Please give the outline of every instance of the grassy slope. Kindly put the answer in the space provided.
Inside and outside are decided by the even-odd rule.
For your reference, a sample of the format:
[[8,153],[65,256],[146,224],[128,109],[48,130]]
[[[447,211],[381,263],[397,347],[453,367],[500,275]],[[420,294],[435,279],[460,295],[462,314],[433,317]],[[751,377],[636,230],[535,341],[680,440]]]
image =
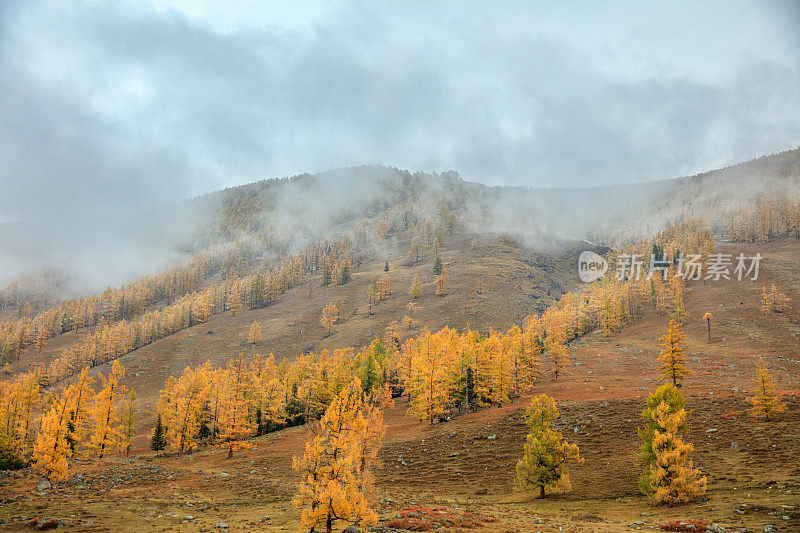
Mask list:
[[[693,284],[687,299],[691,375],[683,388],[694,415],[690,440],[696,445],[695,462],[709,477],[709,502],[671,509],[652,506],[636,494],[636,431],[643,400],[658,378],[656,355],[666,319],[654,316],[609,339],[595,333],[572,344],[574,366],[567,378],[551,381],[548,365],[537,389],[558,399],[562,415],[559,422],[566,437],[580,445],[586,462],[572,469],[573,493],[538,501],[513,491],[514,465],[520,454],[526,428],[522,420],[526,399],[505,407],[482,410],[432,428],[407,417],[402,399],[386,415],[389,428],[377,475],[380,512],[389,517],[405,505],[431,503],[475,509],[499,517],[502,521],[486,530],[516,531],[617,531],[637,519],[653,525],[669,518],[703,518],[730,526],[738,523],[760,531],[769,522],[787,531],[800,529],[800,508],[782,508],[800,501],[800,470],[797,465],[800,412],[800,322],[797,310],[766,319],[757,311],[761,285],[774,282],[796,302],[800,301],[800,243],[791,239],[759,245],[722,245],[724,252],[762,253],[762,279],[755,283],[731,282]],[[64,484],[42,496],[32,492],[36,476],[0,481],[0,497],[11,498],[0,510],[3,519],[52,515],[111,529],[123,519],[127,529],[210,529],[221,520],[235,529],[296,530],[296,514],[289,503],[297,479],[289,466],[308,434],[307,428],[293,428],[254,441],[254,447],[227,461],[224,450],[208,449],[184,458],[154,458],[145,449],[145,436],[138,439],[134,453],[142,455],[126,464],[120,456],[77,466],[92,482],[85,486]],[[143,408],[152,403],[163,378],[207,357],[220,364],[239,349],[248,324],[258,319],[266,337],[259,349],[287,355],[306,349],[364,344],[390,321],[401,318],[408,298],[404,294],[415,271],[431,281],[430,264],[408,267],[389,263],[398,293],[367,318],[362,307],[369,278],[382,272],[380,260],[365,271],[357,271],[353,284],[339,288],[296,289],[274,306],[233,317],[226,314],[131,354],[125,361],[131,384],[139,390]],[[551,272],[528,265],[529,255],[508,242],[492,241],[473,249],[463,242],[443,254],[451,274],[451,295],[436,299],[429,285],[416,320],[433,329],[444,325],[506,328],[552,296],[575,283],[570,262],[539,258]],[[748,419],[745,400],[757,354],[765,355],[780,389],[790,393],[790,409],[783,420],[768,425]],[[348,318],[335,334],[325,337],[316,319],[321,306],[339,296],[345,299]],[[708,310],[715,315],[713,338],[709,343],[701,317]],[[483,294],[475,293],[480,278],[486,279]],[[191,524],[181,522],[187,514],[196,518]]]

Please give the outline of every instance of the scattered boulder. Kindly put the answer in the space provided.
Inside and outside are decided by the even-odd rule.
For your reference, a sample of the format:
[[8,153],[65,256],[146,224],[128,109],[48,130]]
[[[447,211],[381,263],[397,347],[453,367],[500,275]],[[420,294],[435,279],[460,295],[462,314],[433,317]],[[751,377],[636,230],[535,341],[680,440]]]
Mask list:
[[37,485],[37,489],[38,491],[42,491],[50,489],[52,485],[49,479],[45,477],[41,477]]

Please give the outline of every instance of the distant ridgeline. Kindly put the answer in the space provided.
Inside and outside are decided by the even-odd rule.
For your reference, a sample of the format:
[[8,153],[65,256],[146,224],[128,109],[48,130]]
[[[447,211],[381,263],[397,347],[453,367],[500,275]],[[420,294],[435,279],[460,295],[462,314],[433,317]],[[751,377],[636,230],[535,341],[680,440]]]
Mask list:
[[[324,284],[347,282],[351,269],[394,250],[407,251],[409,264],[430,256],[438,242],[444,247],[451,235],[506,234],[530,246],[570,239],[590,239],[618,250],[647,239],[689,239],[680,235],[699,235],[700,242],[675,242],[673,251],[714,246],[704,227],[717,235],[740,241],[769,239],[781,235],[800,235],[800,150],[794,150],[691,177],[633,185],[568,189],[492,188],[462,180],[455,172],[428,174],[378,166],[346,168],[319,174],[267,180],[224,190],[187,201],[208,215],[204,224],[192,230],[193,256],[170,270],[87,298],[68,301],[37,312],[36,303],[23,298],[42,291],[41,283],[29,278],[0,289],[0,308],[13,309],[0,324],[0,363],[24,362],[25,350],[42,350],[51,337],[86,328],[85,340],[65,350],[40,373],[52,382],[76,373],[82,366],[102,363],[242,304],[262,308],[311,275]],[[666,229],[676,221],[683,221],[681,229]],[[657,233],[673,231],[678,237]]]

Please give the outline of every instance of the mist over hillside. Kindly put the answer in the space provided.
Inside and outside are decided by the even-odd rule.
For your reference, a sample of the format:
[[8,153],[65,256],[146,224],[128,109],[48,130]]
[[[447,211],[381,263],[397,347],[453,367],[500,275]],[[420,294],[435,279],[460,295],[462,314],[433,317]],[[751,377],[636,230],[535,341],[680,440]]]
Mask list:
[[264,180],[211,193],[190,200],[98,217],[91,213],[79,213],[67,224],[55,227],[34,221],[0,224],[1,281],[7,284],[22,276],[39,278],[34,290],[52,300],[87,295],[111,285],[120,285],[162,270],[200,253],[235,254],[254,269],[267,268],[309,243],[344,238],[358,244],[365,252],[395,256],[407,253],[414,228],[419,224],[446,225],[466,234],[508,235],[534,249],[553,250],[565,241],[586,239],[599,244],[615,245],[650,236],[672,223],[694,218],[702,219],[719,235],[724,236],[733,219],[768,193],[796,203],[800,197],[800,150],[793,150],[693,176],[654,182],[594,187],[545,188],[490,186],[463,180],[457,172],[423,173],[376,165],[345,168],[288,178]]

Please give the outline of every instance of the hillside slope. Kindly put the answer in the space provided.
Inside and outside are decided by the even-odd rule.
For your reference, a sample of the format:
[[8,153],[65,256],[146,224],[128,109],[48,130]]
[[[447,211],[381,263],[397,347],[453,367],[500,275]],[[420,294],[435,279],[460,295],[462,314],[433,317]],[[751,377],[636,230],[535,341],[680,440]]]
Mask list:
[[[571,469],[574,492],[537,501],[513,490],[514,466],[521,453],[525,432],[523,416],[527,398],[501,408],[488,408],[433,426],[405,416],[406,404],[402,397],[385,415],[389,426],[378,471],[378,512],[391,519],[401,509],[424,505],[474,511],[500,520],[481,529],[491,531],[618,531],[639,520],[644,528],[672,519],[703,519],[738,528],[763,529],[764,524],[775,524],[780,532],[800,528],[800,473],[796,461],[800,431],[800,321],[797,310],[765,318],[758,309],[761,285],[776,283],[795,301],[800,300],[800,241],[784,239],[769,244],[720,245],[722,253],[763,254],[761,277],[757,282],[722,281],[692,284],[686,300],[690,376],[683,385],[693,422],[688,440],[696,445],[695,462],[709,478],[708,500],[671,509],[652,506],[636,493],[636,430],[645,396],[658,380],[658,339],[665,329],[665,318],[654,315],[608,339],[598,332],[571,343],[573,365],[568,375],[553,381],[547,364],[535,392],[553,395],[562,413],[558,425],[568,439],[578,444],[586,462]],[[37,478],[30,474],[3,480],[1,492],[6,502],[0,514],[10,528],[42,512],[76,521],[79,530],[103,529],[124,519],[131,530],[209,530],[222,521],[232,530],[294,531],[297,517],[289,502],[297,480],[290,461],[311,433],[308,427],[291,428],[253,440],[253,446],[226,460],[226,450],[213,448],[182,457],[152,457],[143,434],[135,443],[132,460],[119,457],[77,465],[80,477],[42,494],[29,493]],[[182,364],[212,357],[219,360],[241,348],[239,340],[250,320],[259,319],[265,326],[264,348],[296,346],[313,341],[318,349],[347,341],[365,341],[389,320],[397,319],[407,298],[399,294],[380,305],[375,315],[348,317],[338,332],[324,339],[311,319],[315,310],[335,293],[315,288],[310,299],[302,287],[279,305],[235,317],[224,315],[128,357],[130,384],[140,388],[150,404],[159,378]],[[439,298],[427,294],[420,303],[419,323],[431,326],[507,327],[527,305],[533,311],[538,303],[518,301],[531,291],[564,289],[540,272],[527,279],[530,267],[517,248],[499,241],[443,254],[453,271],[452,294]],[[768,424],[751,420],[745,411],[756,355],[764,355],[790,408],[780,421]],[[410,267],[389,265],[400,289],[415,270],[426,271],[429,265]],[[715,317],[711,341],[699,317],[711,310]],[[570,257],[546,267],[556,273],[567,273]],[[356,274],[353,292],[359,293],[371,269]],[[483,294],[475,294],[474,284],[489,268]]]

